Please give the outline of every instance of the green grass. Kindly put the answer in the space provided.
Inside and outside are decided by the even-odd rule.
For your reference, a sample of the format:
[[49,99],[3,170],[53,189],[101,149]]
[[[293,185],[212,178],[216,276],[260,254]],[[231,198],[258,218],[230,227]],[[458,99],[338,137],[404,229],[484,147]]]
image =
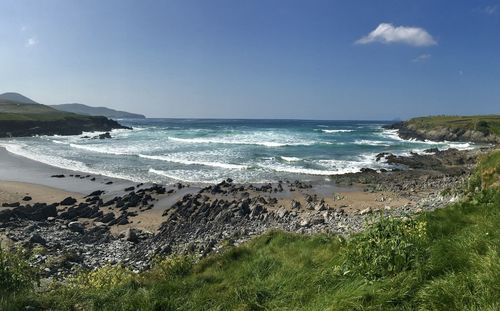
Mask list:
[[[38,294],[30,293],[6,298],[0,308],[16,310],[28,305],[36,309],[73,310],[470,310],[500,310],[500,192],[489,179],[478,178],[468,200],[453,204],[444,209],[422,214],[410,220],[385,219],[347,240],[333,235],[302,235],[279,232],[268,233],[238,247],[230,247],[221,254],[211,256],[195,263],[188,257],[177,257],[159,261],[152,269],[137,275],[118,267],[106,267],[91,273],[83,273],[48,291]],[[500,165],[499,150],[484,159],[478,167],[478,176],[491,169],[497,170]]]
[[62,112],[45,105],[37,104],[22,104],[14,102],[2,101],[0,104],[0,121],[50,121],[70,119],[88,119],[90,117],[66,112]]
[[422,129],[433,129],[441,127],[457,129],[458,128],[468,130],[478,130],[487,133],[493,133],[500,136],[500,115],[479,115],[477,116],[434,116],[413,118],[406,122],[411,125],[414,125]]

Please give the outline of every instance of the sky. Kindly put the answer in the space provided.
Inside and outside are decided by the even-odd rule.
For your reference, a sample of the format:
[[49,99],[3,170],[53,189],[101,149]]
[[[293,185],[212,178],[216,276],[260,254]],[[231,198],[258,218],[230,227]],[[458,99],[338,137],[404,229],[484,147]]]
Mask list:
[[0,92],[16,91],[44,104],[59,104],[73,102],[143,113],[150,117],[221,118],[258,118],[388,120],[435,114],[479,114],[500,113],[500,0],[442,0],[353,0],[347,1],[323,0],[198,0],[160,1],[140,0],[1,0],[0,5]]

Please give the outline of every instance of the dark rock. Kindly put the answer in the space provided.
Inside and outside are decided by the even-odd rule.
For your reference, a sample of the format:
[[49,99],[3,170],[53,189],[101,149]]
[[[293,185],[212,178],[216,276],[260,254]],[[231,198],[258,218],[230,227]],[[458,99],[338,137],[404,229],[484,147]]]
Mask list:
[[114,213],[110,212],[105,214],[100,218],[99,222],[100,221],[104,223],[109,223],[111,221],[115,219],[115,217]]
[[425,150],[424,151],[424,152],[429,153],[436,153],[440,151],[438,148],[430,148]]
[[12,215],[18,218],[22,219],[26,219],[36,221],[46,220],[49,217],[53,217],[57,216],[57,210],[55,204],[49,205],[42,203],[36,203],[32,206],[20,206],[12,210]]
[[99,196],[105,193],[106,192],[101,190],[97,190],[93,192],[86,197],[88,197]]
[[2,203],[2,207],[19,207],[20,205],[20,203],[18,202],[14,202],[12,203]]
[[75,221],[68,223],[68,227],[71,231],[80,233],[84,233],[85,229],[84,225],[79,222]]
[[37,233],[33,233],[35,234],[32,234],[28,242],[35,243],[42,245],[46,245],[46,243],[47,243],[45,239]]
[[32,197],[30,196],[26,196],[21,200],[26,201],[31,201],[32,199]]
[[108,132],[92,137],[92,139],[110,139],[112,138],[109,132]]
[[3,210],[1,211],[0,212],[0,222],[8,222],[11,218],[15,217],[14,212],[13,214],[12,210]]
[[71,197],[69,197],[65,198],[62,202],[61,200],[60,205],[65,206],[72,205],[76,203],[77,201],[77,200]]
[[127,241],[135,243],[138,243],[139,241],[137,230],[132,228],[127,228],[123,234],[124,236],[123,238]]

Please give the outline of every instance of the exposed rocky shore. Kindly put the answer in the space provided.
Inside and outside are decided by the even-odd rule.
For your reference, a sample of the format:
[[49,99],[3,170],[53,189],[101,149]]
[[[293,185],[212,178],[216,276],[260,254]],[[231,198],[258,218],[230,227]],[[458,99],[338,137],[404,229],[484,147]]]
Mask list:
[[[202,256],[217,251],[227,244],[238,244],[266,231],[276,229],[302,233],[328,232],[345,235],[362,230],[366,223],[382,215],[402,216],[442,207],[456,199],[454,189],[460,188],[468,176],[477,158],[484,150],[460,151],[452,149],[444,151],[432,149],[425,155],[413,154],[407,157],[397,156],[390,154],[378,154],[377,159],[392,164],[393,170],[378,172],[366,168],[360,173],[332,176],[330,182],[315,182],[283,181],[270,184],[235,184],[230,178],[216,185],[202,187],[179,184],[167,186],[138,184],[125,188],[120,195],[110,194],[105,191],[95,191],[80,201],[70,197],[55,203],[32,203],[29,195],[18,202],[4,202],[4,208],[0,212],[0,236],[8,244],[21,246],[33,252],[32,263],[43,268],[46,277],[55,277],[73,273],[82,268],[94,268],[107,263],[122,263],[138,270],[146,268],[154,256],[187,253]],[[145,230],[143,225],[148,219],[155,219],[159,224],[156,230]],[[76,178],[72,176],[58,175],[51,178]],[[335,191],[336,187],[345,187],[348,191]]]

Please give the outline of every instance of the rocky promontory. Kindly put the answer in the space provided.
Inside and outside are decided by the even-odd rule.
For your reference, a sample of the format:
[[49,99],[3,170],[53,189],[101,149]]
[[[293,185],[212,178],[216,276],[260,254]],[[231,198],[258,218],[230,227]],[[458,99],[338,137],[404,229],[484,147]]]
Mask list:
[[104,131],[109,131],[115,129],[127,129],[128,127],[123,126],[117,122],[102,116],[90,116],[58,111],[48,106],[37,103],[30,99],[16,93],[6,93],[0,95],[0,137],[18,137],[40,135],[77,135],[83,132]]
[[467,116],[463,117],[453,116],[439,116],[414,118],[409,120],[392,124],[385,127],[387,129],[397,129],[400,137],[404,139],[430,140],[437,141],[456,141],[480,143],[500,144],[500,115],[489,115],[487,116]]
[[18,137],[40,135],[78,135],[83,132],[104,131],[110,131],[114,129],[126,129],[127,127],[121,125],[116,121],[103,117],[81,117],[77,115],[73,116],[68,116],[59,120],[0,120],[0,137]]

